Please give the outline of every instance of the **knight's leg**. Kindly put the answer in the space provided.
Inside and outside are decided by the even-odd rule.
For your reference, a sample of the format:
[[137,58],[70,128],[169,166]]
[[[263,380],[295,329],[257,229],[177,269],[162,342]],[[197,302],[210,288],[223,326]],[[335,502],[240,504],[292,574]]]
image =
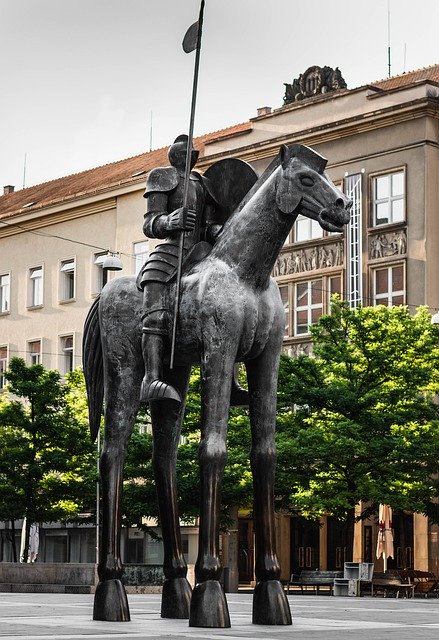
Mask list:
[[135,385],[126,380],[121,382],[110,365],[107,378],[109,382],[106,392],[104,442],[100,460],[100,468],[102,492],[102,532],[98,570],[99,582],[95,592],[93,619],[111,621],[130,621],[130,615],[126,593],[121,580],[123,571],[120,550],[122,496],[123,482],[123,469],[126,450],[139,404]]
[[[187,565],[182,551],[179,522],[176,487],[176,470],[177,452],[185,406],[169,400],[163,400],[159,402],[151,401],[150,406],[153,434],[153,461],[154,475],[158,499],[164,551],[164,562],[163,566],[165,578],[162,595],[161,616],[165,618],[188,618],[191,594],[192,590],[186,577],[187,573]],[[184,399],[186,395],[190,373],[190,367],[177,367],[171,372],[166,372],[165,379],[177,389]]]
[[253,603],[253,623],[268,625],[291,625],[291,615],[287,599],[280,581],[280,567],[276,553],[275,541],[274,487],[276,458],[275,445],[276,396],[279,358],[279,350],[276,344],[268,344],[262,356],[246,363],[250,398],[250,414],[252,433],[251,465],[252,469],[254,493],[254,517],[256,552],[255,564],[256,582]]
[[181,397],[178,391],[171,385],[163,381],[163,366],[164,342],[168,336],[166,317],[166,299],[167,287],[165,283],[151,281],[146,283],[144,287],[144,309],[142,335],[142,349],[145,366],[145,375],[142,382],[140,397],[141,402],[147,402],[151,400],[158,400],[167,399],[181,402]]
[[230,619],[226,599],[220,581],[222,569],[219,554],[219,523],[222,479],[227,456],[226,445],[227,426],[233,370],[233,360],[219,354],[216,358],[212,357],[202,358],[202,430],[199,451],[201,491],[199,539],[199,548],[195,571],[197,583],[192,596],[189,626],[226,628],[230,626]]

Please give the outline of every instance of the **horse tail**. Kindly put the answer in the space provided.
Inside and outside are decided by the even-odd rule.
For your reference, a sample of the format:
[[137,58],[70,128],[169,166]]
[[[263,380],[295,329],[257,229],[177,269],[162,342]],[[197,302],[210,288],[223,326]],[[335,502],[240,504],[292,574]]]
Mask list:
[[99,295],[93,303],[85,320],[83,340],[83,367],[88,401],[90,433],[93,443],[96,439],[100,426],[104,396],[103,367],[103,353],[101,341],[101,336],[99,320]]

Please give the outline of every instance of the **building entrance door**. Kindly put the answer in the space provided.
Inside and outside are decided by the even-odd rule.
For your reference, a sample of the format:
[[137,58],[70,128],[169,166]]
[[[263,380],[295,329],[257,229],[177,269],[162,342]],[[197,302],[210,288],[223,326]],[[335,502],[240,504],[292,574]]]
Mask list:
[[291,573],[299,574],[302,569],[319,569],[319,526],[318,522],[311,521],[299,516],[290,518],[290,539],[291,549],[290,553],[291,563]]
[[328,517],[327,522],[327,570],[344,571],[344,562],[348,562],[352,561],[353,543],[353,531],[349,529],[349,524],[346,522],[342,522],[332,517]]
[[240,519],[238,521],[238,534],[239,538],[238,547],[238,575],[239,583],[251,583],[254,579],[254,544],[253,521],[254,520],[246,518]]

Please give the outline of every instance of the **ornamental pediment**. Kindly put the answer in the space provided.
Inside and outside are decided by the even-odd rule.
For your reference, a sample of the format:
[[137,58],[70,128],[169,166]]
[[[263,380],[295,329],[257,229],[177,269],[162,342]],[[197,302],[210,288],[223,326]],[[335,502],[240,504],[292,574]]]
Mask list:
[[341,89],[346,89],[347,85],[338,67],[334,69],[327,66],[322,67],[316,66],[310,67],[290,84],[285,82],[284,105],[320,94],[324,94]]

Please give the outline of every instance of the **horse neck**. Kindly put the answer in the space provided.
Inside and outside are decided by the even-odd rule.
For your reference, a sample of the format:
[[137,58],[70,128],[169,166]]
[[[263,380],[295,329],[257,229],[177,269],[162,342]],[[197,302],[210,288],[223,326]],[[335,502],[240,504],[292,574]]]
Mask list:
[[286,215],[278,210],[275,203],[275,172],[240,211],[233,214],[226,224],[210,255],[220,259],[230,266],[239,278],[256,288],[266,288],[276,260],[284,244],[286,238],[298,214]]

